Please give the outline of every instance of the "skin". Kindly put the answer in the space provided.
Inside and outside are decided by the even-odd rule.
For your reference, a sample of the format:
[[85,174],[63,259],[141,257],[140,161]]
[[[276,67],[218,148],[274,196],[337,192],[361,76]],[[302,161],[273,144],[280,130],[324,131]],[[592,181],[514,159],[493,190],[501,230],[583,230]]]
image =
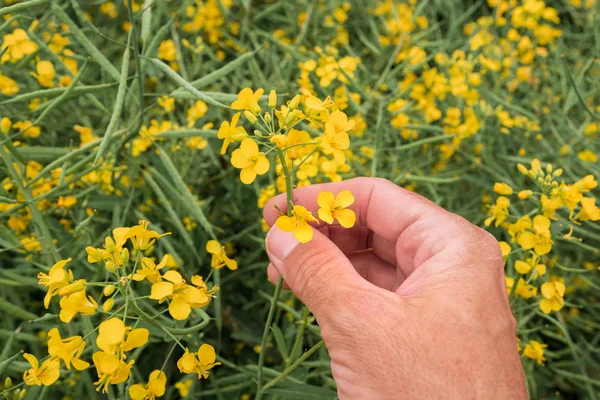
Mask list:
[[271,229],[265,242],[271,263],[268,268],[269,281],[276,282],[283,275],[285,288],[291,289],[316,317],[332,361],[331,366],[340,399],[528,399],[516,341],[516,323],[509,306],[504,279],[504,265],[499,245],[493,236],[464,219],[441,208],[424,198],[382,179],[358,178],[342,182],[304,187],[294,190],[293,202],[317,212],[317,195],[322,191],[338,192],[350,189],[357,201],[350,207],[357,215],[356,226],[350,229],[322,223],[315,227],[313,241],[301,245],[291,235],[273,226],[279,214],[275,207],[286,210],[285,194],[274,198],[264,208],[264,216]]

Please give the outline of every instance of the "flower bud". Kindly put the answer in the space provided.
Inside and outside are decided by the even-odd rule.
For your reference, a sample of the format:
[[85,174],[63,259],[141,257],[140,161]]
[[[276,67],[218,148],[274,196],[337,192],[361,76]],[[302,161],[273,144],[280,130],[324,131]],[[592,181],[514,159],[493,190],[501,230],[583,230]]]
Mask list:
[[301,96],[297,95],[289,102],[289,109],[292,110],[297,109],[300,103],[300,97]]
[[254,130],[254,135],[258,137],[262,137],[264,136],[262,132],[259,130]]
[[553,172],[553,177],[560,177],[563,173],[563,169],[560,168],[558,169]]
[[19,399],[22,400],[26,397],[27,393],[27,389],[22,389],[19,395]]
[[82,279],[74,282],[68,285],[67,285],[60,289],[59,294],[61,296],[67,296],[80,291],[85,290],[85,280]]
[[12,379],[9,377],[8,376],[5,380],[5,381],[4,385],[6,389],[8,389],[12,387],[13,385]]
[[519,163],[518,166],[517,166],[520,173],[527,176],[529,171],[528,170],[523,164]]
[[271,90],[268,99],[268,106],[271,108],[275,108],[277,104],[277,95],[275,91],[276,90]]
[[548,163],[550,164],[547,164],[546,168],[546,172],[547,174],[551,174],[553,170],[552,164]]
[[518,193],[518,198],[522,200],[525,200],[531,197],[533,193],[531,190],[523,190]]
[[113,273],[116,271],[116,267],[114,262],[112,260],[108,260],[105,262],[105,266],[109,272]]
[[113,285],[107,285],[103,290],[103,295],[105,296],[109,296],[113,294],[115,290],[115,286]]
[[114,300],[115,299],[111,298],[107,300],[103,303],[102,309],[104,312],[108,312],[113,308],[114,304]]
[[272,121],[271,113],[270,115],[267,111],[264,115],[264,119],[267,124],[270,124]]
[[244,110],[244,115],[248,120],[250,123],[255,124],[258,120],[258,118],[251,112],[247,110],[245,112]]
[[120,257],[121,264],[124,264],[128,262],[130,258],[130,254],[128,249],[126,248],[124,248],[121,253],[120,256]]

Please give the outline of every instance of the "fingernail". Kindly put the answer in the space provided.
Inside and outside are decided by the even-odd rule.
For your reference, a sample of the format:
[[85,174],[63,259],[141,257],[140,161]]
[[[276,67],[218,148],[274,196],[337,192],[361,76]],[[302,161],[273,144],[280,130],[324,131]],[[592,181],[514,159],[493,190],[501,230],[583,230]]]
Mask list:
[[280,261],[285,259],[300,243],[294,238],[293,233],[283,231],[276,226],[273,226],[268,233],[266,240],[266,246],[268,255],[271,261]]

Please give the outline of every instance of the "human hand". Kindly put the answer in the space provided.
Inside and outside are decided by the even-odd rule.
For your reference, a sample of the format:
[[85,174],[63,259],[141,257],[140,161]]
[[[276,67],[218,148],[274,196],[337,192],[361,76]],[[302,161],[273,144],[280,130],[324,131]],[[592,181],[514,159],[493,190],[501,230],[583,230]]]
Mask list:
[[324,341],[331,357],[331,366],[340,399],[523,399],[528,398],[515,337],[516,323],[509,306],[505,289],[503,261],[499,246],[493,236],[462,218],[443,209],[424,198],[382,179],[358,178],[342,182],[304,187],[294,190],[294,203],[316,212],[318,194],[322,191],[338,192],[349,189],[357,199],[351,208],[356,212],[357,222],[351,230],[333,225],[316,227],[312,242],[300,244],[289,234],[273,226],[278,216],[275,206],[286,210],[285,194],[275,197],[265,206],[264,216],[271,229],[266,240],[267,252],[271,262],[268,268],[269,281],[276,282],[282,275],[286,284],[314,314],[321,328]]

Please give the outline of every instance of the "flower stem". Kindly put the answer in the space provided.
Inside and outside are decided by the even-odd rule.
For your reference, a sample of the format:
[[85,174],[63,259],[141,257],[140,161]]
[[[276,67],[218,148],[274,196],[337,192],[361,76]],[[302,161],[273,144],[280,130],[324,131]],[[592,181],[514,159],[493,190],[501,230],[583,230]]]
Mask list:
[[[263,373],[264,361],[267,343],[277,304],[283,284],[283,278],[280,276],[276,285],[274,294],[271,300],[270,306],[261,342],[261,346],[258,363],[257,384],[257,392],[255,400],[261,400],[263,393]],[[287,214],[290,217],[293,209],[292,193],[293,189],[293,176],[291,175],[286,163],[285,154],[281,149],[277,149],[277,153],[281,163],[286,182]]]

